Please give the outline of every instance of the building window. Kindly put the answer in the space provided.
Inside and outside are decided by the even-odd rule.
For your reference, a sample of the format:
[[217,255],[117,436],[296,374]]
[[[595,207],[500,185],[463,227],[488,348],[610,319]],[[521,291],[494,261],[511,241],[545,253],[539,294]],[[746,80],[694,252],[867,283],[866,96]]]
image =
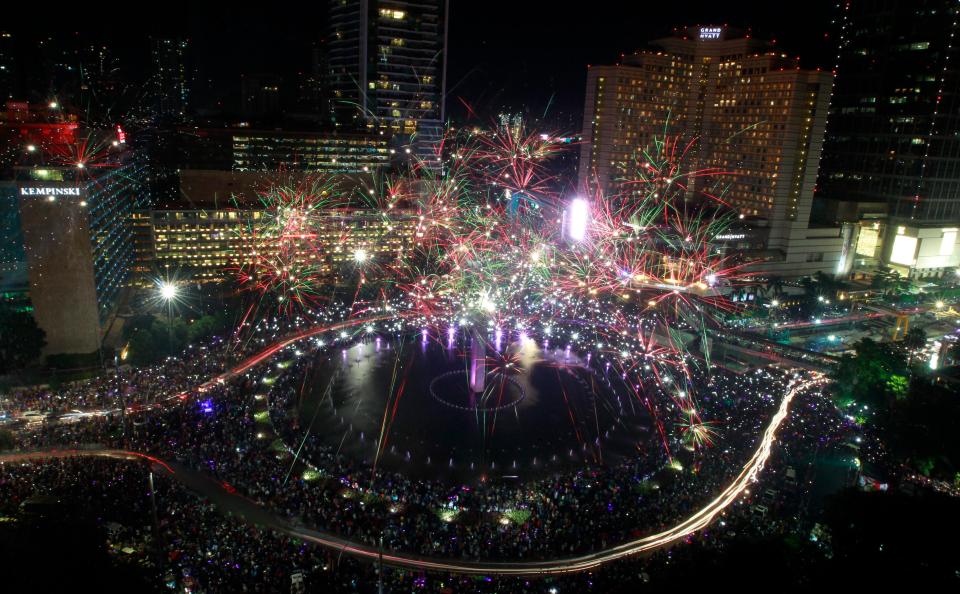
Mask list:
[[381,17],[395,20],[403,20],[405,17],[405,11],[392,9],[388,8],[382,8],[378,11]]

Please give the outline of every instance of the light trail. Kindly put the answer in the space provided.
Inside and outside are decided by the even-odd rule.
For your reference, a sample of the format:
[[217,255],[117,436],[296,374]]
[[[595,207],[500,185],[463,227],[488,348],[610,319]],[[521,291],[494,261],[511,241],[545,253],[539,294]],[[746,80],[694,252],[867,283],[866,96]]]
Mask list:
[[[243,362],[224,373],[219,375],[197,387],[196,391],[202,392],[216,385],[221,384],[245,372],[252,367],[269,358],[279,351],[299,341],[322,333],[342,330],[362,325],[388,320],[398,319],[397,315],[382,314],[377,316],[357,318],[325,326],[315,326],[290,335],[268,347],[258,353],[247,358]],[[182,392],[179,396],[190,392]]]
[[[758,447],[737,476],[718,496],[685,520],[667,530],[586,555],[552,560],[521,562],[452,561],[396,552],[383,551],[375,546],[355,542],[330,534],[294,525],[268,511],[271,519],[266,527],[309,542],[360,558],[406,568],[462,574],[505,575],[541,575],[585,571],[622,558],[647,552],[670,545],[706,527],[745,492],[763,469],[770,455],[777,431],[789,412],[789,407],[794,397],[803,390],[825,383],[826,379],[817,378],[794,383],[784,397],[764,432]],[[54,450],[50,451],[0,455],[0,462],[26,460],[77,455],[97,456],[132,459],[139,456],[162,466],[179,481],[184,482],[184,471],[175,473],[167,463],[145,454],[120,450]],[[337,326],[311,329],[277,343],[245,361],[228,373],[240,373],[289,344],[323,331],[340,329]],[[203,495],[235,498],[248,506],[256,504],[238,494],[229,492],[219,483],[207,478]]]

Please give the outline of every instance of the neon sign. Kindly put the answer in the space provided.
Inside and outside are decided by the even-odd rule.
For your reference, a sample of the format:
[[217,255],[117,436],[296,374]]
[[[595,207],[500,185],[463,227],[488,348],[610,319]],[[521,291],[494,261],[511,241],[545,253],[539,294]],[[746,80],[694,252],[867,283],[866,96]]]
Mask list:
[[704,40],[716,39],[720,39],[722,31],[722,27],[701,27],[699,30],[699,39]]
[[20,196],[80,196],[80,188],[76,187],[20,187]]

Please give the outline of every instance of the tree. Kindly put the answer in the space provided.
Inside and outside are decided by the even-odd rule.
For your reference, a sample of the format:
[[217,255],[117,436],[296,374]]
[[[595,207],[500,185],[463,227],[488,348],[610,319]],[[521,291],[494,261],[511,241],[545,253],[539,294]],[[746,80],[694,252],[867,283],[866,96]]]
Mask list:
[[129,342],[130,360],[132,364],[138,366],[151,364],[158,359],[162,351],[155,342],[155,335],[150,328],[140,328],[137,332],[132,335]]
[[770,275],[764,284],[764,296],[776,298],[783,293],[784,282],[782,277],[775,275]]
[[943,363],[944,366],[957,365],[960,361],[960,344],[955,344],[948,349],[945,359]]
[[907,377],[899,374],[891,374],[885,384],[885,390],[898,400],[905,398],[908,392],[909,386],[909,382]]
[[829,299],[834,299],[839,291],[847,286],[844,283],[825,273],[818,271],[812,276],[804,277],[800,282],[801,286],[804,290],[806,297],[823,297]]
[[892,283],[891,272],[888,268],[880,268],[874,272],[871,278],[870,288],[874,290],[885,292],[889,289]]
[[903,388],[903,383],[894,376],[902,376],[906,382],[910,375],[907,362],[902,353],[886,344],[878,343],[870,338],[865,338],[855,344],[856,356],[844,355],[833,373],[835,395],[840,406],[847,406],[854,402],[871,405],[874,409],[887,407],[892,399],[898,396]]
[[123,338],[125,341],[131,339],[133,335],[144,328],[149,329],[153,324],[154,320],[154,316],[150,314],[137,314],[126,319],[123,328]]
[[13,370],[22,368],[39,357],[46,343],[45,333],[37,324],[32,314],[15,309],[5,302],[0,305],[0,373],[6,373]]
[[927,335],[924,329],[916,326],[906,332],[903,341],[903,345],[910,349],[920,349],[927,345]]
[[960,467],[960,434],[956,430],[956,420],[960,414],[960,402],[956,393],[940,385],[918,380],[911,387],[908,395],[897,400],[891,408],[890,420],[881,436],[893,455],[925,474],[951,481]]
[[820,293],[833,300],[839,292],[846,287],[846,284],[836,279],[836,278],[821,271],[817,271],[814,276],[814,279],[820,288]]
[[888,296],[902,293],[908,290],[910,286],[910,279],[903,278],[899,273],[888,268],[879,268],[874,274],[871,280],[871,288],[877,290],[884,292]]
[[132,334],[129,341],[131,361],[134,365],[146,365],[154,363],[167,356],[178,356],[188,345],[207,338],[228,327],[228,318],[222,315],[218,316],[205,315],[188,324],[183,318],[176,318],[169,322],[166,318],[139,320],[136,329]]

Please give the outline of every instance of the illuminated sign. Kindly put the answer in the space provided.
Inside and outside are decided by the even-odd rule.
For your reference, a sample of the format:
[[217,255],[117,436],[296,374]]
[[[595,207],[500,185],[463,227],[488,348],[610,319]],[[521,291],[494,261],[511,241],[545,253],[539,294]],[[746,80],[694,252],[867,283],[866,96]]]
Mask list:
[[701,27],[699,30],[699,39],[704,40],[716,39],[720,39],[722,31],[722,27]]
[[890,258],[890,262],[903,265],[912,266],[915,262],[915,256],[917,244],[917,238],[905,235],[897,235],[894,242]]
[[872,257],[876,255],[877,248],[879,244],[879,233],[878,229],[867,228],[861,229],[856,248],[856,254],[861,256]]
[[20,196],[80,196],[81,194],[80,188],[76,187],[20,187]]

